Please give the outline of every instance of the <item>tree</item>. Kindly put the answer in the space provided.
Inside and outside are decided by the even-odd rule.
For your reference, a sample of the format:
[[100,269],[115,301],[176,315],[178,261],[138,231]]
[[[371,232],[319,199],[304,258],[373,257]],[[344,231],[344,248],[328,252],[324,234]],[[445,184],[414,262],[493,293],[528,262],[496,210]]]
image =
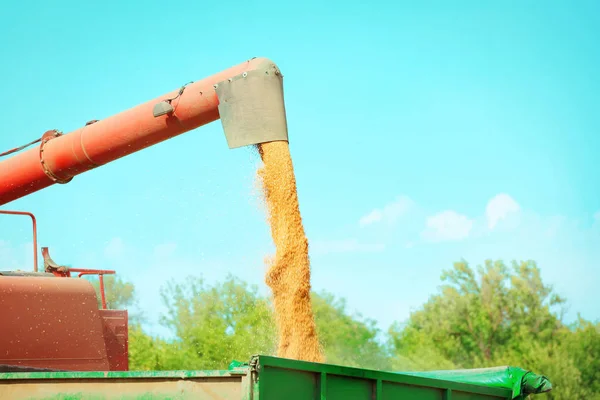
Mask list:
[[[131,328],[131,339],[132,365],[142,369],[223,369],[234,359],[244,361],[249,359],[254,354],[275,354],[277,335],[275,328],[273,311],[269,299],[259,295],[256,288],[230,276],[224,282],[209,286],[202,279],[191,277],[181,284],[169,283],[162,291],[162,299],[168,310],[161,322],[173,332],[175,339],[168,342],[146,335],[140,327]],[[388,359],[379,337],[380,333],[373,321],[347,313],[344,299],[338,299],[326,292],[312,294],[313,307],[319,336],[329,363],[370,368],[389,369]]]
[[408,325],[400,331],[395,325],[390,332],[396,349],[409,351],[424,344],[434,345],[441,356],[462,367],[477,367],[489,364],[499,352],[503,353],[510,349],[519,351],[522,340],[535,338],[539,342],[547,342],[553,338],[561,328],[560,319],[551,311],[555,307],[560,306],[565,302],[542,282],[539,271],[534,262],[513,263],[512,271],[504,263],[487,261],[475,271],[464,261],[455,264],[453,270],[443,272],[442,280],[445,284],[441,288],[440,293],[434,296],[424,305],[423,309],[412,314]]
[[345,299],[336,299],[332,294],[325,292],[312,294],[313,309],[320,341],[325,351],[326,362],[336,364],[366,368],[388,370],[390,365],[387,355],[379,339],[380,332],[373,320],[365,319],[360,315],[350,315],[346,308]]
[[[561,311],[565,301],[553,291],[552,287],[543,283],[539,269],[534,261],[513,263],[510,268],[500,261],[486,261],[484,265],[473,269],[465,261],[454,263],[454,268],[442,274],[443,283],[438,294],[431,297],[421,310],[413,313],[405,327],[395,324],[390,330],[390,341],[395,360],[426,369],[433,369],[442,367],[473,368],[511,364],[536,371],[550,377],[554,387],[549,397],[559,399],[588,399],[600,393],[593,392],[592,383],[597,375],[593,368],[597,366],[591,358],[586,357],[586,353],[598,351],[597,329],[588,325],[574,332],[563,324]],[[426,362],[417,363],[422,355],[427,355]],[[587,347],[581,347],[585,341]]]
[[274,351],[275,333],[270,303],[258,295],[257,289],[230,276],[223,282],[210,287],[200,278],[191,277],[183,284],[169,283],[162,293],[162,298],[169,312],[161,319],[163,324],[172,330],[177,339],[171,344],[173,352],[183,355],[177,369],[223,369],[234,359],[246,361],[254,354],[270,354]]
[[571,329],[573,333],[565,338],[565,346],[566,350],[571,356],[575,364],[581,371],[581,376],[582,384],[587,387],[600,398],[600,322],[594,323],[584,320],[581,316]]
[[166,343],[145,333],[140,324],[129,324],[129,344],[128,348],[129,354],[129,370],[155,370],[168,369],[163,366],[165,357]]
[[[484,265],[473,268],[463,261],[443,273],[440,290],[403,324],[395,323],[388,332],[388,342],[382,345],[382,334],[373,321],[348,311],[344,300],[326,292],[312,293],[313,308],[320,340],[328,363],[384,370],[418,370],[472,368],[505,365],[519,366],[550,377],[554,390],[546,396],[553,399],[600,399],[600,324],[580,319],[570,327],[563,322],[561,311],[566,302],[541,280],[540,270],[534,261],[514,262],[509,266],[500,261],[486,261]],[[203,279],[192,277],[180,284],[168,283],[160,293],[168,310],[161,322],[173,332],[174,339],[166,340],[147,334],[138,320],[130,321],[130,368],[134,370],[225,369],[231,360],[247,361],[253,354],[274,354],[277,337],[271,304],[268,298],[260,295],[255,287],[230,276],[224,281],[213,285],[206,284]],[[135,291],[132,283],[112,278],[106,287],[110,305],[115,308],[127,308],[135,303]]]

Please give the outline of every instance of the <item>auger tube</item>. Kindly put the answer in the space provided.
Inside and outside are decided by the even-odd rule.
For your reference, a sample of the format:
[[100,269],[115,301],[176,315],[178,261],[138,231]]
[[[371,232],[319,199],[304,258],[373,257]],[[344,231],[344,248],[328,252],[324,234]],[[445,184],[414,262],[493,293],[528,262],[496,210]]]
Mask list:
[[102,120],[89,122],[83,127],[64,135],[56,130],[49,130],[42,136],[40,145],[17,154],[0,162],[0,206],[57,183],[61,184],[68,183],[75,176],[214,121],[221,118],[228,144],[231,148],[277,140],[287,140],[287,129],[283,99],[282,75],[276,65],[266,58],[254,58],[204,79],[190,84],[130,109]]

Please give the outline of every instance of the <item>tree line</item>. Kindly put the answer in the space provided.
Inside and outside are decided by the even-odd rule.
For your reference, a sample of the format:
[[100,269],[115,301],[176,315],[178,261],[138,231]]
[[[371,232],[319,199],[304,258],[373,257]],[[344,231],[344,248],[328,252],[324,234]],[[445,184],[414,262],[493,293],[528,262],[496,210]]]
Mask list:
[[[534,261],[513,262],[508,265],[502,261],[488,261],[474,268],[465,261],[455,262],[453,267],[443,272],[439,289],[420,309],[411,313],[407,321],[394,323],[387,331],[381,331],[373,320],[348,311],[345,300],[327,292],[312,292],[312,299],[319,335],[328,363],[382,370],[396,371],[475,368],[505,365],[518,366],[547,376],[553,384],[552,392],[537,397],[553,399],[600,399],[600,323],[579,318],[575,323],[565,323],[563,315],[567,302],[542,280],[539,267]],[[257,288],[230,276],[222,282],[210,286],[200,277],[191,277],[183,283],[170,282],[161,289],[161,296],[167,311],[159,321],[172,332],[174,339],[167,340],[148,334],[144,329],[144,315],[130,315],[130,370],[214,369],[225,369],[232,360],[247,361],[252,354],[273,354],[277,338],[270,299],[260,295]],[[130,283],[112,276],[104,278],[109,308],[128,308],[135,303],[135,287]]]

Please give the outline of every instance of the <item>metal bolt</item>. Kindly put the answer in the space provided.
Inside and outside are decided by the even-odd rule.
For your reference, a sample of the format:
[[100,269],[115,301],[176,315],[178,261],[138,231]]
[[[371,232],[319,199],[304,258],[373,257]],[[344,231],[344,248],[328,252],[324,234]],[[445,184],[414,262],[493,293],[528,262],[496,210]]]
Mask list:
[[244,72],[242,75],[244,78],[247,77],[247,72]]
[[218,84],[216,84],[212,86],[214,87],[212,88],[217,89],[218,88]]

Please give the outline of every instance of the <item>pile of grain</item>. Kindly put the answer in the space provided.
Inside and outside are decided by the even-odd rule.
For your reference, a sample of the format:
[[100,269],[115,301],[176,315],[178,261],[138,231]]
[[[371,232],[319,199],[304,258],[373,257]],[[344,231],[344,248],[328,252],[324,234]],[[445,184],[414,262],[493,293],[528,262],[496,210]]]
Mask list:
[[320,362],[324,360],[318,339],[310,298],[310,265],[308,251],[308,241],[305,235],[299,208],[294,171],[287,141],[277,141],[258,145],[259,153],[264,164],[258,171],[258,177],[262,185],[272,237],[276,248],[275,256],[267,259],[269,269],[265,280],[272,292],[279,338],[277,355],[281,357],[316,362]]

